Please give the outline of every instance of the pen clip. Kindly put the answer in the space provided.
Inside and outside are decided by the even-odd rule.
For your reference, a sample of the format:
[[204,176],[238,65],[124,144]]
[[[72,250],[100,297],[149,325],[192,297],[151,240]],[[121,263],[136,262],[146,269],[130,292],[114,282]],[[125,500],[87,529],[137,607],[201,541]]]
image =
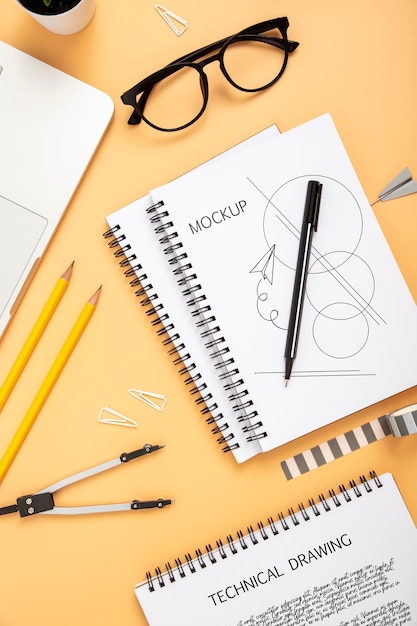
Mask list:
[[314,180],[315,184],[314,203],[312,223],[315,232],[317,232],[319,214],[320,210],[321,197],[322,191],[322,184]]

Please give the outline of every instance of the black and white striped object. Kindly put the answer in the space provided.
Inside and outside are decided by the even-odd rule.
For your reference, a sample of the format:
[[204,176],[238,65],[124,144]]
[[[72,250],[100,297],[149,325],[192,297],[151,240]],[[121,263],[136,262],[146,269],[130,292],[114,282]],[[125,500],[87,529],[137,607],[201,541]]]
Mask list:
[[417,433],[417,403],[378,418],[296,455],[281,462],[281,466],[287,479],[290,480],[299,476],[379,440],[391,435],[395,437],[401,437]]

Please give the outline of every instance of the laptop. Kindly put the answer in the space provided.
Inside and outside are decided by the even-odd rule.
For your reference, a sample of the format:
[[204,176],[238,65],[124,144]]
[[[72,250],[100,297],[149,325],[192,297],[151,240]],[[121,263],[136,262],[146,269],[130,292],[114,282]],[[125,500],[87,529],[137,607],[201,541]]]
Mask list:
[[5,43],[0,41],[0,222],[2,236],[0,246],[0,337],[4,332],[26,289],[92,157],[112,118],[114,110],[113,102],[107,94]]

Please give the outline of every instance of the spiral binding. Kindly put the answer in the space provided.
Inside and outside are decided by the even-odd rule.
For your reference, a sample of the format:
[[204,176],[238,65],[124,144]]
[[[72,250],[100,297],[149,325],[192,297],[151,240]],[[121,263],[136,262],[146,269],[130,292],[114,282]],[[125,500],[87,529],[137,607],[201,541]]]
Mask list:
[[[103,233],[103,237],[108,240],[108,244],[124,273],[140,302],[162,342],[173,361],[189,390],[206,421],[209,425],[213,425],[212,434],[217,437],[217,443],[222,446],[223,452],[228,452],[239,448],[239,443],[234,441],[235,437],[219,409],[196,367],[191,356],[181,338],[164,307],[135,254],[131,252],[131,247],[120,227],[116,225]],[[163,205],[162,201],[150,208],[159,207]]]
[[226,392],[238,422],[242,423],[241,429],[249,443],[267,437],[262,421],[257,420],[258,414],[232,355],[205,294],[177,232],[164,203],[160,202],[147,209],[156,234],[170,265],[173,267],[173,273],[194,319],[196,327],[199,329],[200,335]]
[[289,508],[287,517],[279,512],[276,520],[269,516],[266,526],[259,520],[256,530],[252,526],[248,526],[245,535],[241,530],[237,531],[236,536],[228,535],[225,543],[221,539],[217,539],[215,548],[208,543],[205,547],[205,552],[199,549],[195,550],[194,558],[187,552],[182,559],[176,558],[174,567],[168,561],[163,572],[160,567],[156,567],[154,576],[149,570],[146,575],[146,579],[149,591],[153,592],[159,588],[165,587],[167,583],[174,583],[178,580],[225,559],[230,558],[242,551],[270,538],[308,521],[313,517],[317,517],[343,505],[351,501],[354,497],[358,498],[372,491],[374,487],[379,488],[383,486],[381,481],[375,471],[371,471],[369,480],[364,475],[360,476],[360,486],[352,479],[347,489],[343,484],[339,485],[339,491],[337,495],[334,489],[329,490],[329,494],[326,499],[323,494],[319,494],[317,503],[312,499],[308,499],[308,510],[301,502],[298,506],[298,510],[296,513],[293,508]]

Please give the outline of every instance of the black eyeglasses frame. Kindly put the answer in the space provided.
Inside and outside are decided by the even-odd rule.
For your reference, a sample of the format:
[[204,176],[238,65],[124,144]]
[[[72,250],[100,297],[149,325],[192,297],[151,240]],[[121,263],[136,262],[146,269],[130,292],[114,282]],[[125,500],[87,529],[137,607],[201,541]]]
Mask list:
[[[204,67],[210,63],[218,61],[222,73],[230,84],[240,91],[249,92],[260,92],[272,86],[280,79],[286,68],[289,54],[298,48],[299,42],[288,40],[287,33],[289,22],[287,17],[280,17],[261,22],[246,28],[238,33],[203,47],[193,52],[183,56],[168,64],[163,68],[153,73],[122,94],[121,101],[134,109],[128,121],[128,125],[136,125],[143,121],[153,128],[165,132],[173,132],[185,129],[197,121],[203,114],[207,106],[209,94],[207,76],[204,71]],[[146,118],[144,114],[145,105],[153,88],[162,80],[187,66],[194,69],[200,74],[200,85],[203,97],[203,105],[198,114],[190,121],[178,127],[169,129],[159,127]],[[269,83],[258,88],[244,88],[236,83],[227,72],[224,62],[224,55],[228,47],[235,42],[244,40],[266,43],[276,46],[284,51],[284,60],[280,71]],[[261,35],[275,28],[280,31],[282,38]],[[217,50],[219,51],[210,57],[206,56]],[[199,62],[201,57],[207,57]]]

